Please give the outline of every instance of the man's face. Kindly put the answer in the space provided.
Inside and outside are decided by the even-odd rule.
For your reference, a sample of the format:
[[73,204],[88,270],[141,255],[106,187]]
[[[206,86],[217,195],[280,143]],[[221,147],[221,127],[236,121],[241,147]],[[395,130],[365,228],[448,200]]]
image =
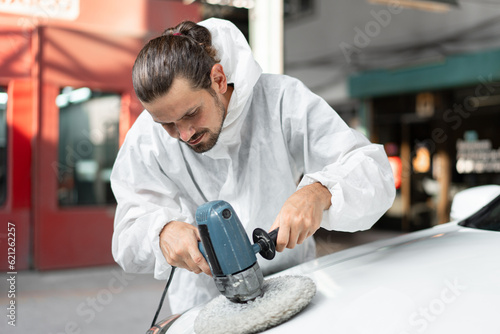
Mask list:
[[205,89],[197,90],[193,90],[187,80],[182,78],[176,78],[173,83],[168,93],[160,97],[152,102],[143,104],[152,116],[154,121],[161,124],[171,137],[178,139],[186,144],[196,152],[201,153],[208,151],[215,146],[221,131],[226,114],[226,108],[215,91],[210,92]]

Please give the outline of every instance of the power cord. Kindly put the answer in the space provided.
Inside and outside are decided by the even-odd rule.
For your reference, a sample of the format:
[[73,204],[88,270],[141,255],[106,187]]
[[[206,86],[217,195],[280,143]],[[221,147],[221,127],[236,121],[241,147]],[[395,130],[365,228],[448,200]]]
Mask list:
[[160,301],[158,308],[152,322],[151,326],[152,328],[155,324],[161,309],[168,289],[172,280],[176,267],[172,267],[167,283],[165,287],[162,295]]

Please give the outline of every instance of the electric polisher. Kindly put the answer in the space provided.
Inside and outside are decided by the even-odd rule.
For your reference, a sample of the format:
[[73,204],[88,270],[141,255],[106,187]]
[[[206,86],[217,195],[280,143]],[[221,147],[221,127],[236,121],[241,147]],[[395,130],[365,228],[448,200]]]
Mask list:
[[245,303],[263,295],[263,289],[264,279],[255,254],[259,253],[263,258],[270,260],[274,258],[276,252],[275,248],[278,229],[274,230],[269,233],[259,228],[253,230],[253,246],[251,243],[239,219],[231,205],[223,200],[209,202],[198,207],[195,217],[201,240],[199,248],[209,265],[216,285],[221,294],[231,301],[237,303]]
[[[264,279],[255,254],[259,253],[266,259],[270,260],[274,258],[278,228],[268,233],[258,227],[253,232],[253,246],[251,243],[238,217],[230,204],[220,200],[206,203],[197,208],[195,217],[201,240],[197,246],[209,264],[214,281],[221,295],[207,303],[198,314],[193,325],[194,333],[199,334],[218,334],[223,333],[254,334],[278,325],[290,319],[302,310],[310,303],[316,292],[316,284],[307,276],[282,276]],[[147,334],[165,333],[175,322],[179,315],[170,317],[155,325],[166,292],[172,279],[176,267],[173,267],[151,327]]]

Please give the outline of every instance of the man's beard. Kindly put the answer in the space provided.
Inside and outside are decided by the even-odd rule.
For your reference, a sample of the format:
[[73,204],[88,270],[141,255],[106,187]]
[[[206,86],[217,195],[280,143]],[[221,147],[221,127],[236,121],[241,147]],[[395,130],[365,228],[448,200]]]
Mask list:
[[227,112],[224,105],[218,96],[214,94],[214,101],[220,116],[221,116],[221,122],[219,127],[215,131],[215,132],[208,129],[203,130],[194,134],[189,140],[190,141],[198,138],[203,135],[207,135],[208,139],[204,138],[205,142],[201,142],[195,145],[191,145],[185,142],[189,147],[197,153],[203,153],[208,151],[213,148],[216,144],[220,135],[225,118]]

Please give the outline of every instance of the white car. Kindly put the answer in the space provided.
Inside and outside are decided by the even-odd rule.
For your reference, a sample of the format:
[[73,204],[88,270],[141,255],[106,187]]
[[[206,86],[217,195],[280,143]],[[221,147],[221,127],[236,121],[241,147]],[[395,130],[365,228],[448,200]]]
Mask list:
[[[464,333],[500,334],[500,195],[500,186],[480,187],[457,194],[453,204],[455,216],[459,212],[467,212],[470,216],[456,221],[389,239],[378,241],[331,254],[289,269],[274,275],[304,275],[313,279],[317,286],[317,292],[311,303],[300,313],[285,323],[270,329],[266,333],[289,333],[388,334],[392,333],[401,334],[425,333],[454,334]],[[200,305],[180,315],[165,319],[163,328],[155,333],[193,333],[193,322],[204,305]],[[487,204],[478,201],[478,197],[489,200]],[[463,208],[471,202],[476,208]]]

